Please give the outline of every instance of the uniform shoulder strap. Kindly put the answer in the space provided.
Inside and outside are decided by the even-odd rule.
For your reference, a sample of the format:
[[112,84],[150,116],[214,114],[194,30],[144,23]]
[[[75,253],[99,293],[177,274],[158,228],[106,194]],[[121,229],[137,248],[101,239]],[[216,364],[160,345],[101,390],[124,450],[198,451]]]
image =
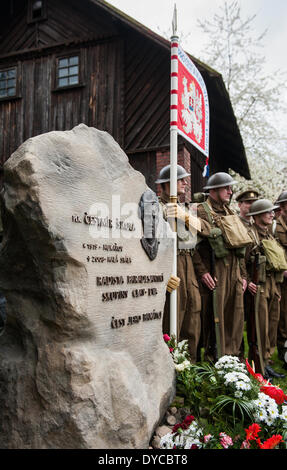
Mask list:
[[204,201],[206,202],[201,203],[208,217],[209,223],[212,225],[214,225],[214,221],[212,215],[212,210],[208,203],[208,202]]

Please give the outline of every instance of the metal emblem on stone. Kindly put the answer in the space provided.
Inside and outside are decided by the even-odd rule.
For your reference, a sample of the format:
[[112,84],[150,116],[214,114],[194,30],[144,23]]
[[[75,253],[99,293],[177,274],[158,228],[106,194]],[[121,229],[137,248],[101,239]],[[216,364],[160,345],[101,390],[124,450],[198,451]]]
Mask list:
[[156,236],[159,218],[159,204],[158,199],[155,193],[150,189],[149,189],[142,194],[139,204],[139,211],[143,226],[144,235],[141,239],[141,243],[143,248],[151,260],[155,259],[157,255],[159,242]]

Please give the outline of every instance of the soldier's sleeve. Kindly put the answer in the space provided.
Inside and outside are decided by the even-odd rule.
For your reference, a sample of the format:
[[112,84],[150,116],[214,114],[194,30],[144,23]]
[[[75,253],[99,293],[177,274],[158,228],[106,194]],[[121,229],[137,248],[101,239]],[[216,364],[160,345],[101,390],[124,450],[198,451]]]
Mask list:
[[275,236],[282,246],[287,250],[287,232],[282,225],[278,222],[276,225]]
[[211,228],[208,219],[208,217],[203,207],[199,204],[197,208],[197,216],[201,222],[201,227],[202,231],[200,235],[203,237],[203,240],[197,246],[193,255],[193,263],[196,274],[198,278],[201,278],[202,276],[210,271],[210,248],[208,240],[204,237],[208,237]]
[[198,279],[202,279],[200,278],[205,274],[209,272],[209,270],[202,257],[200,252],[198,248],[196,248],[193,255],[192,259],[196,275]]
[[248,279],[247,274],[247,270],[246,265],[245,258],[241,258],[239,262],[240,268],[240,273],[242,278],[246,280]]
[[246,272],[246,278],[248,285],[251,281],[252,283],[251,272],[251,259],[250,261],[251,256],[251,252],[253,248],[256,245],[252,244],[248,244],[246,248],[244,262],[245,262]]
[[188,214],[188,215],[185,222],[188,229],[192,232],[194,232],[203,237],[207,237],[209,235],[210,231],[210,226],[209,222],[205,220],[198,217],[193,216],[192,214]]

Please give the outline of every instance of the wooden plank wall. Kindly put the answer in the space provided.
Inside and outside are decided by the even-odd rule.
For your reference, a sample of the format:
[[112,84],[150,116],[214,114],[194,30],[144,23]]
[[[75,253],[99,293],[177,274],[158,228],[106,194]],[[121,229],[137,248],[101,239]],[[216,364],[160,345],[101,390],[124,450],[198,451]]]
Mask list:
[[170,53],[162,48],[153,43],[148,39],[136,33],[126,37],[125,62],[125,148],[128,152],[137,149],[147,149],[167,145],[169,141],[169,103],[170,63]]
[[[59,91],[55,91],[54,76],[54,70],[57,54],[50,54],[46,56],[32,58],[20,61],[19,68],[21,72],[21,99],[0,102],[0,128],[4,130],[0,135],[0,147],[1,163],[3,164],[22,142],[33,136],[53,130],[68,130],[80,123],[106,131],[113,135],[119,144],[123,146],[123,116],[122,101],[123,89],[121,65],[123,47],[121,41],[116,40],[77,49],[74,53],[79,52],[83,61],[84,73],[83,81],[84,86]],[[73,53],[72,49],[67,51],[68,55]]]

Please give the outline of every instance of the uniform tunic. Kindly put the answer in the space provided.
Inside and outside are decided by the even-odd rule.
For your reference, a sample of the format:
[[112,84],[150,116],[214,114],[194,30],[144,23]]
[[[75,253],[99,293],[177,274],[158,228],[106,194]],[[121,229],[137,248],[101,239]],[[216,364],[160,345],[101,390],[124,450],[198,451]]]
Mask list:
[[[231,249],[225,258],[215,258],[215,270],[214,275],[217,279],[216,297],[217,311],[219,317],[220,333],[221,355],[239,355],[240,347],[243,338],[244,322],[243,289],[243,279],[246,275],[244,259],[240,261],[236,255],[234,250]],[[202,338],[205,355],[205,360],[216,360],[216,349],[215,332],[213,310],[212,306],[213,300],[213,292],[200,281],[200,288],[202,296]],[[205,273],[211,273],[211,265],[212,253],[210,245],[207,239],[198,244],[193,258],[196,273],[199,281]],[[223,217],[234,213],[225,205],[215,201],[209,196],[206,202],[212,207],[212,212],[219,217]],[[202,204],[198,204],[198,216],[202,220],[208,221],[208,216]]]
[[[195,273],[193,263],[193,253],[197,238],[197,233],[191,234],[186,228],[184,223],[178,220],[177,225],[177,241],[178,245],[177,254],[177,275],[180,279],[180,284],[177,290],[177,323],[178,341],[187,339],[191,362],[196,362],[197,349],[200,337],[201,329],[201,320],[200,316],[201,306],[201,300],[198,283]],[[170,330],[170,324],[169,320],[170,310],[170,295],[167,291],[164,313],[163,324],[163,333],[169,334]],[[162,193],[160,200],[163,209],[163,214],[166,220],[166,210],[165,206],[169,201],[169,197],[166,193]],[[203,222],[201,226],[200,236],[208,236],[210,229],[209,223]]]
[[[276,346],[280,307],[280,285],[276,279],[276,273],[271,271],[266,271],[266,282],[260,284],[260,292],[259,307],[258,311],[259,315],[260,330],[260,334],[262,350],[262,354],[265,365],[268,364],[269,360],[273,354]],[[250,233],[254,240],[253,246],[248,248],[246,252],[246,264],[248,276],[248,284],[251,280],[252,270],[251,256],[256,254],[258,252],[264,255],[262,248],[258,246],[261,241],[265,239],[269,240],[274,239],[268,227],[264,229],[254,224]],[[262,374],[265,371],[261,371]]]
[[[287,345],[284,344],[287,340],[287,278],[285,277],[283,282],[281,285],[281,292],[280,313],[280,317],[279,321],[278,328],[277,344],[279,357],[283,360],[284,350],[287,350]],[[275,235],[278,240],[285,250],[286,260],[287,258],[287,222],[281,214],[278,219],[276,224]]]

